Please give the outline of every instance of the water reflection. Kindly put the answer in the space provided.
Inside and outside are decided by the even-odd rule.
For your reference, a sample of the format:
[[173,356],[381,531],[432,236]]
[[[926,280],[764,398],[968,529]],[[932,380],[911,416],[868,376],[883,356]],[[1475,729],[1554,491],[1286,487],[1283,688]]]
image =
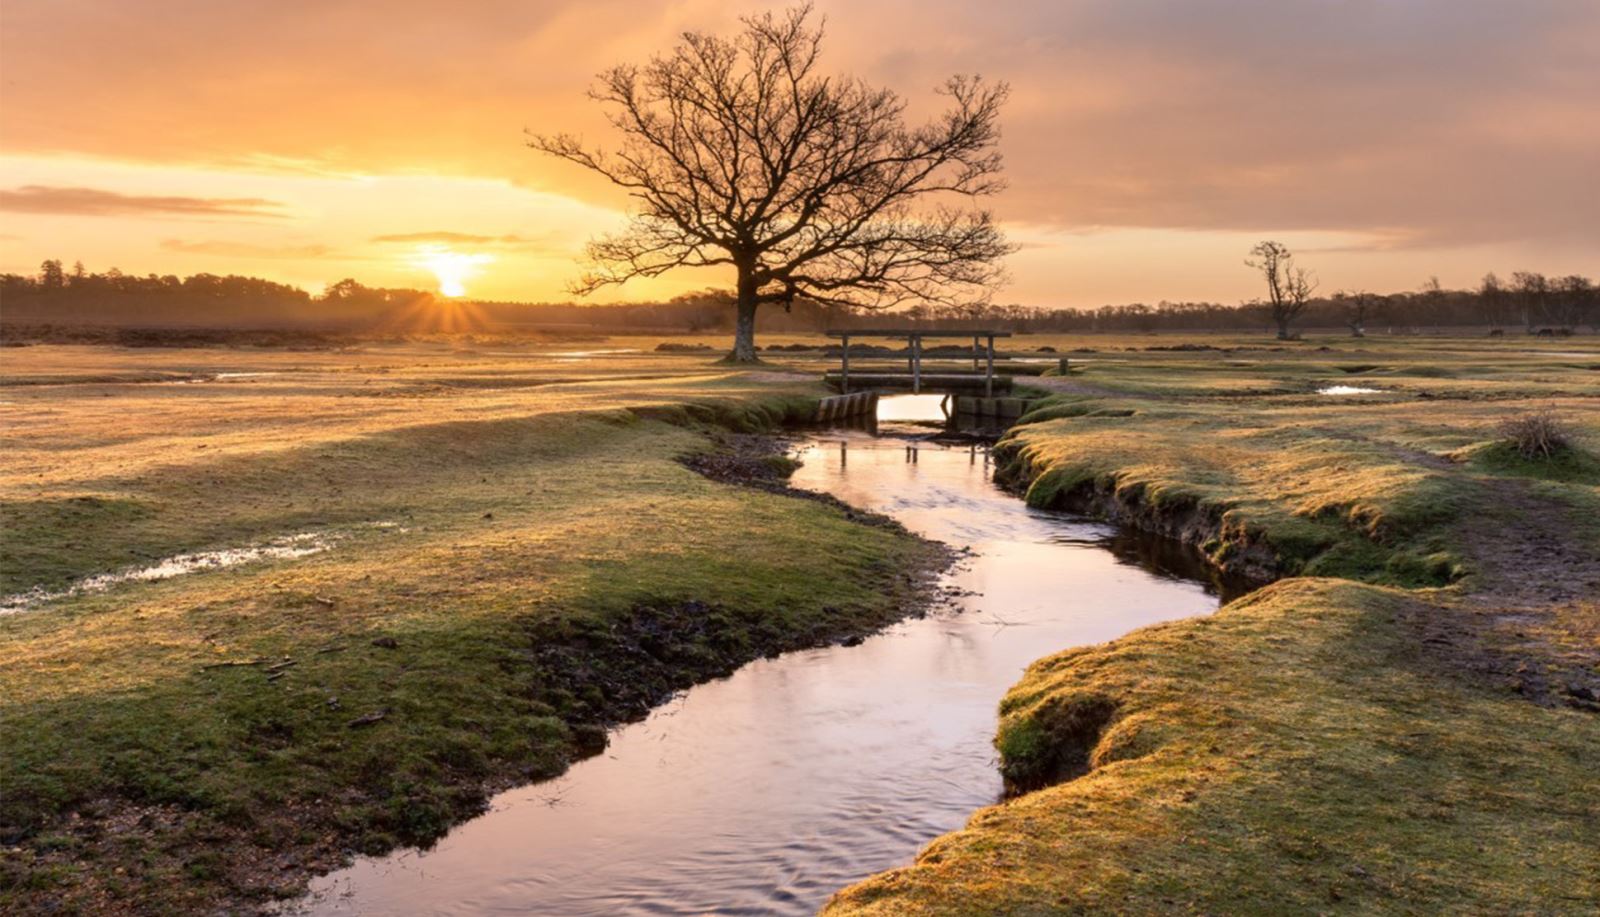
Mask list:
[[492,812],[455,830],[432,851],[367,860],[318,882],[306,909],[316,914],[812,914],[835,889],[871,873],[905,863],[930,839],[962,825],[973,809],[995,802],[1002,792],[991,744],[997,701],[1033,659],[1062,648],[1109,639],[1143,625],[1212,611],[1217,604],[1214,585],[1181,579],[1164,559],[1123,543],[1109,526],[1029,508],[991,484],[988,449],[835,430],[806,442],[795,483],[895,517],[912,530],[976,552],[945,580],[962,594],[955,607],[889,628],[856,646],[823,648],[751,663],[730,677],[694,688],[638,723],[617,730],[605,755],[580,763],[560,779],[502,794]]

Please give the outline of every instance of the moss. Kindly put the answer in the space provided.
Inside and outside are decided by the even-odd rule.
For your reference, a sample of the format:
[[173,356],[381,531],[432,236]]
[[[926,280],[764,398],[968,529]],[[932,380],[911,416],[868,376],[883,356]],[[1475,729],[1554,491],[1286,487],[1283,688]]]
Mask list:
[[[101,453],[85,447],[73,495],[49,501],[8,499],[13,519],[27,518],[38,536],[9,573],[24,588],[78,573],[46,566],[48,536],[89,573],[97,558],[156,558],[165,551],[253,543],[292,531],[342,529],[332,549],[291,563],[260,563],[71,597],[0,621],[0,678],[8,685],[0,725],[0,828],[33,872],[68,876],[54,904],[70,909],[116,883],[155,911],[221,910],[252,863],[293,859],[286,882],[353,849],[378,854],[398,843],[425,844],[481,809],[488,786],[557,775],[573,759],[601,748],[604,724],[642,713],[666,693],[764,654],[868,631],[905,613],[921,581],[900,575],[937,564],[940,552],[893,527],[859,525],[828,504],[710,482],[674,459],[707,446],[705,423],[764,430],[808,413],[809,391],[723,392],[715,382],[685,393],[681,402],[553,412],[523,394],[518,416],[459,421],[447,410],[368,432],[239,452],[189,449],[160,464],[110,479],[91,464]],[[170,812],[135,829],[156,867],[132,872],[127,853],[101,820],[138,825],[141,813]],[[32,891],[0,890],[0,910],[44,907]],[[33,840],[65,833],[84,842],[77,853]],[[293,660],[270,681],[264,663],[208,668],[210,663]],[[260,400],[263,424],[278,416],[271,399]],[[639,388],[618,400],[660,398]],[[69,815],[98,800],[101,814]]]
[[[1122,394],[1047,401],[1001,445],[1008,479],[1040,504],[1088,487],[1117,497],[1126,518],[1152,526],[1209,518],[1190,535],[1218,566],[1233,565],[1264,546],[1286,578],[1202,618],[1147,628],[1103,646],[1070,650],[1036,662],[1002,702],[996,744],[1007,779],[1033,791],[975,814],[964,829],[935,841],[910,865],[839,892],[827,913],[855,915],[951,915],[1002,913],[1502,913],[1600,909],[1600,853],[1588,839],[1600,813],[1590,761],[1600,755],[1600,735],[1587,712],[1539,707],[1478,674],[1475,663],[1422,638],[1420,622],[1446,624],[1463,613],[1459,593],[1484,585],[1468,576],[1478,558],[1463,553],[1475,528],[1524,524],[1524,493],[1543,506],[1570,506],[1570,538],[1600,545],[1600,505],[1586,461],[1600,428],[1587,403],[1600,389],[1580,378],[1457,354],[1388,342],[1362,345],[1406,356],[1392,365],[1322,365],[1279,357],[1205,364],[1150,358],[1094,366],[1095,384]],[[1571,464],[1533,467],[1482,442],[1506,412],[1552,397],[1585,452]],[[1335,371],[1388,373],[1397,389],[1425,379],[1430,403],[1359,403],[1294,395]],[[1569,632],[1540,632],[1576,646],[1594,629],[1592,602],[1562,610]],[[1116,420],[1089,415],[1120,404],[1134,412]]]
[[1051,694],[1034,706],[1008,714],[1001,722],[995,744],[1001,753],[1001,771],[1009,793],[1022,793],[1079,776],[1089,769],[1091,755],[1103,732],[1115,713],[1116,705],[1110,698],[1094,693]]
[[1549,458],[1529,458],[1524,456],[1509,442],[1491,442],[1465,451],[1464,456],[1474,466],[1492,474],[1548,480],[1562,483],[1600,486],[1600,458],[1582,447],[1568,447],[1557,452]]
[[[1004,913],[1246,913],[1323,912],[1331,906],[1360,913],[1539,911],[1554,900],[1581,911],[1600,904],[1592,879],[1600,857],[1588,839],[1600,808],[1588,762],[1600,753],[1600,736],[1587,713],[1547,710],[1430,669],[1404,622],[1413,601],[1404,591],[1324,579],[1299,579],[1268,587],[1205,618],[1151,627],[1104,646],[1071,651],[1036,663],[1008,697],[999,742],[1004,766],[1048,774],[1054,728],[1077,759],[1089,742],[1087,772],[974,814],[965,828],[929,844],[913,864],[845,889],[824,912],[833,915],[954,915]],[[1098,731],[1062,729],[1074,713],[1108,709],[1115,713]]]

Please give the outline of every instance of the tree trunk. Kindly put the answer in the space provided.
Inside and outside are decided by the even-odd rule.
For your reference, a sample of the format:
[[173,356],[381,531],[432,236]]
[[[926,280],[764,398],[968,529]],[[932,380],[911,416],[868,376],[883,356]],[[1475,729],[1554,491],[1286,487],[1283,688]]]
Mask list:
[[748,272],[741,267],[737,293],[735,332],[734,347],[727,360],[734,363],[754,363],[759,362],[754,343],[755,319],[758,304],[756,286]]
[[1277,335],[1277,339],[1286,341],[1291,339],[1290,330],[1290,320],[1285,316],[1275,316],[1275,320],[1278,328]]

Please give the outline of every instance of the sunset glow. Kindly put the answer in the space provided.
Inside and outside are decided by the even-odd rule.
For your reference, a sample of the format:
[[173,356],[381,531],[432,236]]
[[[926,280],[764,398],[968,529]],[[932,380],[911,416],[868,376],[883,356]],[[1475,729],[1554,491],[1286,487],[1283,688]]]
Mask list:
[[[903,92],[913,117],[925,117],[939,101],[930,88],[952,72],[976,72],[1014,85],[1002,143],[1009,189],[991,203],[1008,234],[1026,247],[1008,263],[1013,282],[1001,300],[1051,307],[1186,298],[1233,302],[1258,294],[1239,252],[1266,235],[1300,250],[1328,285],[1411,290],[1432,274],[1449,288],[1473,285],[1487,269],[1591,272],[1600,241],[1600,157],[1599,84],[1600,7],[1583,3],[1489,4],[1436,0],[1363,6],[1358,17],[1339,4],[1026,2],[995,8],[938,0],[912,15],[895,0],[853,4],[822,0],[830,37],[825,66]],[[425,270],[444,294],[531,301],[566,299],[585,240],[626,225],[627,195],[525,148],[523,130],[564,129],[606,144],[613,140],[602,113],[583,95],[596,72],[622,61],[645,59],[688,29],[725,30],[754,5],[729,0],[482,3],[470,17],[427,5],[299,4],[198,7],[157,0],[132,13],[108,0],[68,5],[17,0],[0,23],[8,79],[0,162],[0,271],[35,272],[45,257],[138,273],[245,273],[311,288],[349,276],[382,287],[419,286]],[[720,272],[678,272],[597,293],[598,299],[641,301],[732,282]],[[439,53],[417,57],[407,35],[437,35]],[[449,254],[418,267],[417,245],[436,245]],[[181,41],[166,23],[185,22]]]
[[415,263],[433,273],[437,281],[439,294],[453,298],[465,296],[467,292],[466,281],[477,274],[482,265],[493,262],[492,256],[480,253],[467,254],[436,247],[425,246],[420,249]]

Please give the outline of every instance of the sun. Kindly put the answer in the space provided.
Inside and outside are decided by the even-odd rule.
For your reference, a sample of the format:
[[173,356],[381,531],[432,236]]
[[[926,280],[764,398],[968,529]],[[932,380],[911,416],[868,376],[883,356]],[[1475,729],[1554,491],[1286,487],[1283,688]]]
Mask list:
[[466,294],[466,281],[477,274],[480,266],[493,260],[492,256],[480,253],[463,253],[436,246],[425,246],[419,249],[415,262],[420,267],[432,272],[437,279],[439,293],[445,297],[458,298]]

